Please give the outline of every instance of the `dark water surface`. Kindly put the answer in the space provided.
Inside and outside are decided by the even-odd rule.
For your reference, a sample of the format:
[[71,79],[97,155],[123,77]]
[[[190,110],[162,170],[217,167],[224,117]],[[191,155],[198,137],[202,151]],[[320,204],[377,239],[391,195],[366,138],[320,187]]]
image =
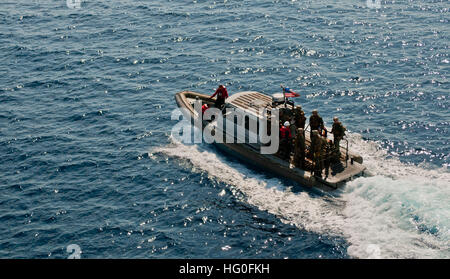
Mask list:
[[[78,244],[84,258],[335,258],[364,257],[403,258],[450,257],[449,90],[449,0],[382,1],[379,9],[360,0],[318,1],[273,0],[247,1],[89,0],[82,3],[80,9],[69,9],[65,0],[5,1],[0,5],[0,258],[67,258],[67,245]],[[348,129],[351,148],[362,154],[373,177],[358,178],[330,197],[316,194],[243,164],[205,144],[187,145],[172,140],[170,131],[175,122],[169,118],[175,107],[174,94],[182,89],[211,94],[220,82],[225,84],[231,94],[245,90],[254,90],[270,94],[279,92],[282,83],[302,94],[299,101],[308,113],[316,107],[329,126],[334,115],[338,115]]]

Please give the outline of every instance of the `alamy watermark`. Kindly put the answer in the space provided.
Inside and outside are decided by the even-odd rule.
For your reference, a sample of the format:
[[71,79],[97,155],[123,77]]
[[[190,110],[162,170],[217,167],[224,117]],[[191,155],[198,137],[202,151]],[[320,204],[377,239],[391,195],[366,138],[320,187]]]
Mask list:
[[381,7],[381,0],[366,0],[366,3],[367,7],[375,9],[380,9]]
[[369,259],[381,259],[381,250],[379,246],[375,244],[368,244],[366,248],[366,252],[368,256]]
[[[68,8],[73,9],[80,9],[83,0],[66,0],[66,4]],[[366,0],[366,4],[368,8],[375,9],[380,9],[381,7],[381,0]]]
[[82,0],[66,0],[66,4],[68,8],[73,9],[79,9],[81,8],[81,4]]
[[81,258],[81,254],[82,252],[80,246],[76,244],[71,244],[66,247],[66,252],[71,254],[68,257],[68,259],[79,259]]
[[[250,113],[238,108],[226,108],[222,110],[215,107],[211,107],[202,112],[202,102],[198,100],[194,102],[193,113],[185,108],[179,108],[174,110],[171,115],[171,120],[178,120],[179,122],[173,126],[171,133],[173,137],[181,142],[190,144],[193,143],[244,143],[257,144],[260,148],[260,154],[273,154],[278,151],[279,143],[279,109],[274,109],[260,108],[256,114]],[[194,133],[192,133],[192,127],[194,127]],[[180,122],[180,116],[182,117]]]

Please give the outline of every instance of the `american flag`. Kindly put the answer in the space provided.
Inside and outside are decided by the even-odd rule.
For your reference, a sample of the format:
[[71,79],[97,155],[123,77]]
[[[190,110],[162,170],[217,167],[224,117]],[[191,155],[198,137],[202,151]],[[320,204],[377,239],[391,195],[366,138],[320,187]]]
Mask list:
[[285,97],[298,97],[301,95],[291,90],[290,88],[286,87],[281,87],[283,88],[283,92]]

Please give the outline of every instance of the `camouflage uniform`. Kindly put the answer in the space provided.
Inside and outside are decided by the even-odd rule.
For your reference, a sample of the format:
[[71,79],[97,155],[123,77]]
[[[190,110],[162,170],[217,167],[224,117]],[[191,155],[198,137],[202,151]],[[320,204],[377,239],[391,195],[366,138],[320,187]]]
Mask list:
[[295,124],[297,128],[301,128],[303,129],[305,128],[306,118],[304,115],[304,112],[300,109],[302,108],[296,107],[295,114]]
[[310,138],[312,135],[312,131],[315,130],[319,131],[319,135],[320,134],[322,129],[324,129],[324,124],[323,120],[318,113],[310,116],[309,120],[310,130]]
[[322,159],[323,149],[324,145],[323,144],[322,137],[318,135],[318,131],[313,129],[312,134],[311,145],[311,149],[313,153],[314,170],[313,171],[315,176],[317,176],[321,177],[321,173],[323,168],[323,157]]
[[329,173],[329,168],[333,159],[334,153],[334,149],[335,149],[332,141],[330,140],[325,140],[326,144],[325,145],[323,162],[324,161],[325,174],[327,178]]
[[333,124],[331,133],[333,134],[334,138],[334,145],[338,153],[340,153],[340,142],[345,135],[346,128],[343,126],[341,122],[337,121],[336,120]]
[[294,165],[299,168],[304,168],[305,151],[306,149],[304,134],[302,129],[297,129],[296,138],[295,136],[294,157]]

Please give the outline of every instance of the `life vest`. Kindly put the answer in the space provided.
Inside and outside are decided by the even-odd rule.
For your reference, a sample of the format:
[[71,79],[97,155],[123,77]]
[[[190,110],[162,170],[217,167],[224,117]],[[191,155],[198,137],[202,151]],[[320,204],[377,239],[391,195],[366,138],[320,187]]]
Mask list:
[[291,134],[290,129],[284,126],[283,125],[280,129],[281,137],[281,139],[290,139],[292,137]]
[[209,107],[205,104],[203,105],[202,106],[202,114],[204,114],[204,113]]

